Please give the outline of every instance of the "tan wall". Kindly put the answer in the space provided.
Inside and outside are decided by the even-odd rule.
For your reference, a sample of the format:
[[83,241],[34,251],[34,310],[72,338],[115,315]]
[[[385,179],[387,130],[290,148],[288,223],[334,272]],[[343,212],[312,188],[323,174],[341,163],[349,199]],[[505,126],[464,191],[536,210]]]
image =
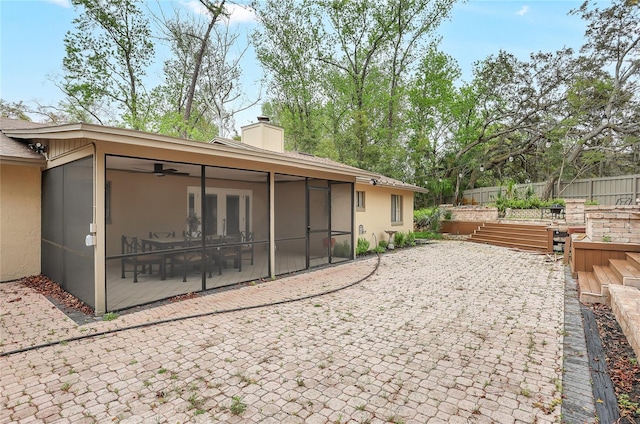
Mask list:
[[[375,242],[383,240],[388,241],[390,236],[383,231],[387,230],[400,231],[406,233],[413,230],[413,192],[385,187],[360,184],[356,184],[356,191],[365,191],[365,211],[356,210],[356,221],[355,234],[356,238],[365,238],[370,242],[371,248],[375,247]],[[391,224],[391,194],[403,196],[402,224]],[[359,227],[361,224],[364,228],[365,234],[359,234]]]
[[242,142],[253,146],[281,153],[284,151],[284,128],[266,123],[256,123],[242,128]]
[[41,172],[38,167],[0,164],[0,234],[2,249],[0,256],[0,281],[7,281],[41,273],[41,211]]

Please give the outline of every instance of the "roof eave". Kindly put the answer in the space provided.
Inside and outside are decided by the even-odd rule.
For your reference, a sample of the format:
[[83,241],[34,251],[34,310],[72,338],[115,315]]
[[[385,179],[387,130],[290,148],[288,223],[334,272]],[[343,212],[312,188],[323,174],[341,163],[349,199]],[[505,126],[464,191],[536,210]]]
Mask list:
[[[237,147],[231,147],[219,144],[200,142],[162,135],[134,130],[90,124],[81,123],[49,127],[26,129],[4,130],[4,134],[11,138],[28,139],[39,138],[53,140],[60,140],[72,138],[81,138],[120,143],[127,143],[127,139],[134,138],[151,147],[163,148],[179,146],[183,148],[187,147],[197,152],[208,152],[215,151],[225,157],[236,159],[251,160],[265,163],[265,159],[274,164],[332,173],[353,177],[374,178],[378,175],[364,170],[351,170],[320,163],[312,163],[265,150],[244,149],[240,152]],[[160,141],[163,145],[157,145]]]
[[0,155],[0,163],[8,165],[33,166],[43,168],[46,166],[46,160],[43,158],[39,159],[33,158],[28,158],[13,156]]

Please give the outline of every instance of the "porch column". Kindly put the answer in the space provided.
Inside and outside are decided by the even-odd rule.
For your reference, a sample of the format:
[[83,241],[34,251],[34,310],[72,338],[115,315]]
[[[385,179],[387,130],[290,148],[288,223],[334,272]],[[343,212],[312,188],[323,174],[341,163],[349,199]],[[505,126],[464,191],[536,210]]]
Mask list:
[[269,272],[271,278],[275,278],[276,274],[275,259],[275,255],[276,251],[275,246],[275,173],[272,171],[270,171],[269,176]]
[[105,196],[106,185],[105,172],[105,156],[103,152],[98,153],[97,148],[94,154],[94,217],[93,221],[95,233],[94,231],[96,243],[94,247],[94,267],[95,301],[95,316],[102,316],[106,311],[106,273],[105,275],[106,237]]

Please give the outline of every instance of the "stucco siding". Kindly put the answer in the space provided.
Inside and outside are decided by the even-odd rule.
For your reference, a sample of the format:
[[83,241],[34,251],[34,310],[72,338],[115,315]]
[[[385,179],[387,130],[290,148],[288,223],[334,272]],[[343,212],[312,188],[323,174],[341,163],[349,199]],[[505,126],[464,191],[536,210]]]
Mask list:
[[[365,206],[364,210],[356,209],[356,229],[355,227],[356,238],[364,238],[370,242],[371,248],[375,247],[376,242],[383,240],[388,241],[389,237],[385,230],[400,231],[406,233],[413,230],[413,193],[409,191],[396,189],[388,187],[373,186],[361,184],[356,184],[356,191],[365,191]],[[397,195],[402,196],[402,223],[391,223],[391,195]],[[360,224],[365,232],[364,234],[359,234]]]
[[41,199],[40,195],[41,187],[41,172],[38,167],[0,164],[0,235],[2,247],[0,254],[0,281],[9,281],[31,275],[39,275],[41,268],[41,239],[40,216]]

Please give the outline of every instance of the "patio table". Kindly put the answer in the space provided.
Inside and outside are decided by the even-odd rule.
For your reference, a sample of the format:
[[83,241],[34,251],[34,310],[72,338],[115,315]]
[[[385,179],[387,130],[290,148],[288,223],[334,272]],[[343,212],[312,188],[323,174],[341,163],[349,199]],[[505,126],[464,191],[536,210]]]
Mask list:
[[[171,250],[184,247],[185,241],[185,237],[162,237],[158,238],[146,238],[141,240],[144,251],[158,251],[164,258],[161,264],[161,268],[160,272],[162,281],[166,279],[166,260],[169,255],[176,254]],[[239,270],[241,271],[242,253],[240,247],[238,238],[234,236],[227,236],[223,239],[215,238],[213,243],[207,241],[206,249],[214,248],[220,252],[223,249],[233,248],[236,252]],[[201,248],[201,238],[193,238],[190,240],[194,243],[191,250],[197,250]],[[221,263],[219,265],[219,274],[223,273]],[[219,236],[208,236],[211,237],[221,237]]]

